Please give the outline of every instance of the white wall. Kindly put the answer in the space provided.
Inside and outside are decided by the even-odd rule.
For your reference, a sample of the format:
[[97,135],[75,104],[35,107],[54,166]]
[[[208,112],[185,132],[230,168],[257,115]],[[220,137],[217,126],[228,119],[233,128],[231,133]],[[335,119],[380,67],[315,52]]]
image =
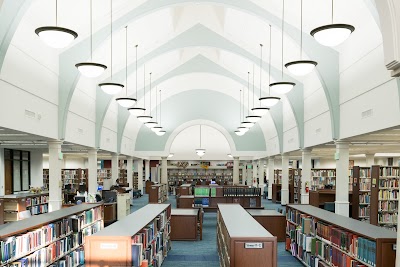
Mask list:
[[5,191],[4,187],[5,179],[4,155],[4,148],[0,148],[0,195],[4,195]]
[[291,129],[290,129],[283,133],[283,150],[284,152],[295,151],[299,149],[300,145],[299,144],[299,140],[298,129],[299,128],[295,127]]

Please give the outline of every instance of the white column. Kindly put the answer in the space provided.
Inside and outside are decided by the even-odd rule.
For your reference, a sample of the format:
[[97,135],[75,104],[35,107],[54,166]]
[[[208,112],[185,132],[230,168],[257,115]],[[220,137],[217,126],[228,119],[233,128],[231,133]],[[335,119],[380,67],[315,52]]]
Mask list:
[[284,205],[288,204],[289,202],[289,158],[288,154],[282,154],[282,180],[281,199],[281,204]]
[[259,188],[263,189],[262,190],[262,194],[263,194],[264,188],[264,160],[259,159],[258,162],[258,172],[259,184]]
[[234,158],[233,165],[233,183],[234,185],[238,185],[239,183],[239,157],[234,157],[233,160]]
[[111,176],[112,174],[111,183],[114,184],[119,177],[119,160],[118,162],[119,157],[117,153],[113,153],[112,155],[111,170]]
[[[375,161],[374,156],[376,154],[367,154],[365,155],[366,157],[366,167],[372,167],[370,166],[375,165]],[[398,165],[394,163],[395,167],[396,166]]]
[[143,175],[143,161],[144,160],[140,159],[139,158],[137,166],[138,178],[138,188],[143,194],[143,177],[142,179]]
[[336,162],[336,194],[335,209],[335,213],[348,217],[349,215],[349,201],[348,197],[349,193],[348,175],[349,163],[349,143],[341,141],[336,141],[336,156],[335,154]]
[[150,160],[145,160],[145,181],[149,180],[150,174]]
[[97,149],[93,148],[88,150],[88,193],[91,194],[95,195],[97,192],[97,185],[98,187],[97,180]]
[[167,157],[162,157],[161,179],[161,183],[164,184],[168,184],[167,166]]
[[61,148],[62,141],[48,141],[49,151],[49,212],[55,211],[61,209],[62,203],[61,186],[62,188],[61,173],[61,163],[62,159]]
[[133,165],[133,157],[129,156],[127,156],[127,166],[126,164],[127,171],[127,183],[128,183],[130,188],[134,188],[133,174],[134,170]]
[[251,185],[256,187],[257,185],[257,179],[258,173],[257,162],[258,161],[254,160],[252,162],[252,171],[253,177],[252,176],[252,181]]
[[269,157],[268,160],[268,168],[267,172],[268,186],[268,199],[271,200],[272,198],[272,186],[274,183],[274,157]]
[[311,149],[305,148],[306,149],[302,149],[302,160],[301,181],[301,204],[309,204],[309,194],[306,190],[306,184],[307,182],[310,189],[311,185]]
[[242,184],[245,185],[247,181],[247,185],[248,184],[247,177],[247,162],[243,162],[242,177]]

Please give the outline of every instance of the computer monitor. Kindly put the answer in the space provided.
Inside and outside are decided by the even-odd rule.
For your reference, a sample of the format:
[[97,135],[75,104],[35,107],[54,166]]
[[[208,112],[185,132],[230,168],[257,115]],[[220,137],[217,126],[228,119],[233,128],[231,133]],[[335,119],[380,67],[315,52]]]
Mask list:
[[71,189],[71,184],[65,184],[64,187],[65,190],[70,191]]
[[84,203],[86,199],[85,200],[85,196],[75,196],[75,202],[77,205],[79,200],[80,201],[83,203]]

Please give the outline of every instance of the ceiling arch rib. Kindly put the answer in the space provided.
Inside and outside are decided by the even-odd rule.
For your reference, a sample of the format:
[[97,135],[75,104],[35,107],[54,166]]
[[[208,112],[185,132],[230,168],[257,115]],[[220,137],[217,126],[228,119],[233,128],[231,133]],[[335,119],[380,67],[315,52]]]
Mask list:
[[[338,89],[338,56],[337,52],[329,48],[324,47],[316,43],[314,39],[307,35],[304,38],[305,48],[305,52],[320,63],[317,68],[320,79],[327,79],[321,82],[328,99],[328,103],[331,108],[331,114],[333,127],[333,137],[336,137],[339,132],[339,114],[338,110],[339,104]],[[59,99],[60,103],[59,108],[59,132],[61,139],[65,134],[65,126],[66,116],[68,108],[77,79],[78,74],[76,70],[72,70],[69,66],[72,66],[78,58],[84,58],[86,53],[80,51],[79,47],[89,41],[86,39],[60,55],[60,61],[64,66],[60,66],[60,72],[64,78],[64,81],[60,80],[59,84],[60,90]],[[116,20],[114,24],[116,29],[124,26],[130,22],[138,18],[150,13],[169,6],[184,4],[193,1],[183,0],[149,0]],[[249,1],[235,0],[220,0],[218,4],[242,10],[269,22],[280,29],[280,19],[264,9]],[[104,28],[94,34],[95,48],[107,37],[107,29]],[[285,25],[286,33],[293,39],[298,41],[300,33],[298,29],[288,24]],[[197,0],[197,2],[211,3],[215,1]]]
[[[190,73],[200,72],[205,73],[211,73],[227,77],[237,82],[243,86],[247,86],[247,81],[244,80],[215,63],[207,58],[203,56],[199,55],[177,68],[164,75],[158,79],[154,81],[153,85],[156,86],[161,83],[176,76],[185,74]],[[103,109],[103,114],[97,114],[102,117],[97,118],[96,120],[102,122],[95,126],[96,130],[99,137],[100,137],[102,124],[107,109]],[[120,108],[118,112],[127,113],[129,112],[126,109]],[[272,114],[274,121],[280,119]],[[282,138],[283,131],[278,131],[278,132]],[[298,90],[302,92],[302,87],[299,88],[292,91]],[[299,138],[302,139],[302,133],[299,132]],[[277,109],[282,108],[282,106],[278,106],[278,107],[272,109]],[[127,119],[123,124],[124,125],[120,127],[125,127]],[[300,130],[303,128],[299,125],[298,130]],[[302,105],[304,101],[300,101]],[[256,91],[258,93],[258,87]],[[294,113],[294,114],[296,118],[296,114]]]
[[[197,47],[200,45],[208,47],[216,47],[222,50],[226,50],[231,52],[256,63],[259,67],[259,59],[255,56],[211,30],[199,24],[195,26],[148,54],[142,57],[138,62],[140,66],[146,62],[164,53],[167,53],[174,50],[193,46]],[[112,97],[98,90],[97,93],[96,109],[101,113],[96,113],[96,124],[97,132],[100,132],[101,127],[105,113],[112,99]],[[299,105],[301,108],[296,108],[297,112],[305,109],[301,107],[304,106],[303,98],[291,98],[297,102],[290,104],[294,107]],[[122,70],[114,75],[115,80],[123,82],[124,78],[124,73]],[[275,68],[271,66],[271,75],[274,77],[280,77],[281,72]],[[291,78],[290,80],[296,83],[297,85],[295,90],[302,90],[303,85],[298,81]],[[303,124],[303,122],[296,112],[295,114],[297,123]],[[297,128],[302,131],[299,134],[300,139],[303,139],[303,127]],[[128,73],[132,73],[134,69],[133,63],[128,69]],[[264,70],[268,69],[268,65],[266,61],[263,64]],[[155,81],[154,86],[156,86],[160,81]],[[244,85],[248,84],[246,81]],[[138,90],[142,91],[143,89]]]

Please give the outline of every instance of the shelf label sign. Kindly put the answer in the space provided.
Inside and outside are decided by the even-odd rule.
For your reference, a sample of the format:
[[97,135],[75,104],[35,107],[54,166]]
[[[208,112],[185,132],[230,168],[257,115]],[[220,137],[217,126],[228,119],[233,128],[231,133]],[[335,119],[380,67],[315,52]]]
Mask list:
[[245,243],[245,249],[262,249],[263,247],[263,243],[259,242],[260,243],[256,243],[252,242],[254,243]]
[[116,243],[101,243],[100,245],[100,249],[107,250],[117,250],[118,248],[118,244]]

